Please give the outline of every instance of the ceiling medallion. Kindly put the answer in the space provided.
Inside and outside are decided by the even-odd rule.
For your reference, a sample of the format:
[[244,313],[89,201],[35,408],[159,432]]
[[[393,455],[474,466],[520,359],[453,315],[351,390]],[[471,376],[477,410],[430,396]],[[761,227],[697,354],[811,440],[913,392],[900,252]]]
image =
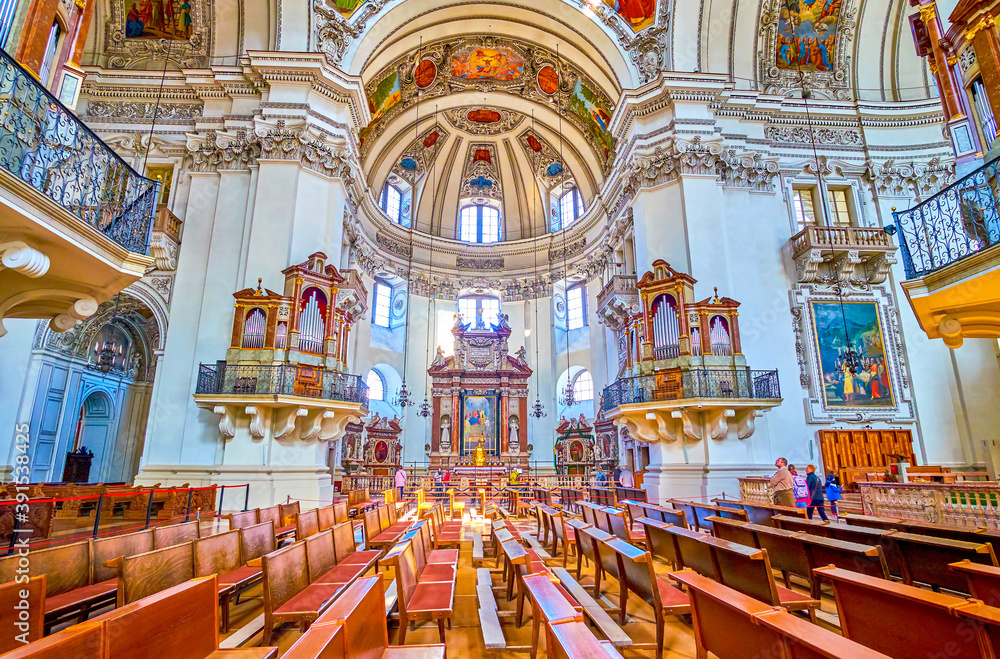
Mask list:
[[431,59],[422,59],[415,68],[414,73],[414,82],[418,88],[425,89],[433,83],[437,74],[437,66]]
[[546,65],[539,70],[536,77],[536,81],[540,90],[544,93],[551,96],[558,90],[559,84],[559,75],[553,66]]
[[475,107],[453,109],[444,112],[447,119],[454,127],[465,132],[478,135],[497,135],[509,132],[521,124],[525,116],[515,111],[484,106],[473,106]]

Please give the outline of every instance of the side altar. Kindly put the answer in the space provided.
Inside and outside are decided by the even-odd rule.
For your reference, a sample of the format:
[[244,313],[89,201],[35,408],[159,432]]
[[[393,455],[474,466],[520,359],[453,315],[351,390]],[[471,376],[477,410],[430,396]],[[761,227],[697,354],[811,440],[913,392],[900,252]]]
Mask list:
[[496,325],[486,325],[480,315],[475,324],[462,322],[457,315],[452,331],[454,338],[454,355],[446,356],[440,346],[428,372],[432,380],[432,440],[428,448],[430,469],[489,470],[527,469],[531,448],[527,440],[528,380],[533,371],[527,364],[523,346],[511,357],[508,346],[511,329],[506,315],[501,314]]

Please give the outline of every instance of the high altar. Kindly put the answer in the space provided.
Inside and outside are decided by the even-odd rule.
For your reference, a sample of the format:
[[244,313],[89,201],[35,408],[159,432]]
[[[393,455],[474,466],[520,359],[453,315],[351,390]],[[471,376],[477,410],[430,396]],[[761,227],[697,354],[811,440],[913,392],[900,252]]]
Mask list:
[[506,473],[508,468],[527,469],[531,447],[527,442],[528,380],[532,373],[526,362],[523,346],[512,356],[508,354],[508,341],[511,331],[507,315],[501,315],[497,325],[487,326],[480,316],[474,325],[463,323],[457,316],[453,328],[454,356],[446,356],[440,347],[428,371],[432,381],[433,413],[433,435],[429,449],[430,469],[454,468],[458,471]]

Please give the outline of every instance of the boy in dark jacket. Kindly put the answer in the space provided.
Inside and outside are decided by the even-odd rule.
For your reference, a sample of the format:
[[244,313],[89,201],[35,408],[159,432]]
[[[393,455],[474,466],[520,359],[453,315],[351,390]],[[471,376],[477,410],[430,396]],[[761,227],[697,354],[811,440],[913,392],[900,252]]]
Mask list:
[[818,509],[820,517],[823,521],[828,521],[824,508],[824,481],[817,475],[815,465],[809,464],[806,469],[807,475],[806,480],[809,493],[809,503],[807,507],[807,517],[812,520],[814,509]]

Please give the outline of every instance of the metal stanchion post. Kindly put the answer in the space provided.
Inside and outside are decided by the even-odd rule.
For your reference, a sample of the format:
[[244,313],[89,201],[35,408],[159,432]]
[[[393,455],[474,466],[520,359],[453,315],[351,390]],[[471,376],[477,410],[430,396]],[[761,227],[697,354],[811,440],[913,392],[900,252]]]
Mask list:
[[249,482],[246,486],[246,492],[244,506],[243,510],[244,512],[248,510],[249,496],[249,486],[250,488]]
[[103,501],[104,493],[102,492],[99,496],[98,504],[97,509],[95,516],[95,520],[94,527],[92,535],[97,536],[99,527],[102,509],[103,505]]
[[193,488],[189,488],[189,493],[185,517],[185,522],[189,521],[190,512],[193,493]]
[[222,484],[220,492],[218,513],[220,517],[223,509],[223,503],[225,488],[226,486]]
[[149,493],[149,497],[147,506],[145,525],[144,529],[148,528],[150,524],[151,514],[153,503],[155,488],[151,488]]

